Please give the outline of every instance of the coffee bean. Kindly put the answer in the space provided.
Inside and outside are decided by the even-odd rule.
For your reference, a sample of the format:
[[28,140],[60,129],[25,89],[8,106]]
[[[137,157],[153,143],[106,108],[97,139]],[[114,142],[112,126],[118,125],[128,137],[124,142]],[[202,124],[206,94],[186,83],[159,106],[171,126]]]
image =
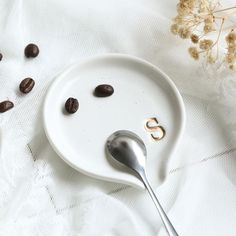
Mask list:
[[3,56],[0,52],[0,62],[2,60]]
[[9,110],[14,107],[14,106],[13,102],[9,101],[4,101],[0,103],[0,113],[3,113]]
[[69,97],[71,98],[68,98],[65,104],[65,108],[67,112],[71,114],[76,112],[77,111],[79,107],[79,103],[77,99],[75,98]]
[[106,97],[111,96],[114,92],[114,90],[112,86],[107,84],[103,84],[99,85],[95,88],[94,93],[95,96],[100,97]]
[[25,94],[30,92],[33,88],[35,84],[35,81],[31,78],[24,78],[26,79],[22,80],[19,86],[19,88],[22,93],[26,93]]
[[24,52],[26,57],[28,58],[33,57],[33,58],[38,56],[39,52],[39,49],[37,45],[33,44],[29,44],[25,47],[25,51]]

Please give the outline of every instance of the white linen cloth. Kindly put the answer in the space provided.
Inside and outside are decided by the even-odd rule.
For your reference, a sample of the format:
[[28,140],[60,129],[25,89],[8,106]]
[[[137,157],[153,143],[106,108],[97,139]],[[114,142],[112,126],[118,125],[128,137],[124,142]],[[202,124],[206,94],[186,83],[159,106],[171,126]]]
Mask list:
[[[0,115],[0,236],[37,236],[41,235],[70,236],[78,235],[87,236],[138,236],[167,235],[153,204],[145,192],[126,186],[93,179],[77,172],[64,163],[53,151],[44,135],[41,117],[42,102],[48,86],[55,76],[74,62],[82,60],[88,56],[104,53],[122,53],[131,54],[147,60],[159,67],[170,76],[182,93],[185,102],[187,115],[187,127],[182,141],[175,155],[170,158],[167,164],[166,175],[161,185],[155,190],[180,236],[234,236],[236,232],[236,160],[234,99],[235,101],[235,74],[203,68],[201,64],[192,61],[187,54],[188,43],[175,37],[169,33],[170,19],[175,16],[176,0],[85,0],[42,0],[38,1],[28,0],[0,0],[0,50],[4,56],[0,64],[0,100],[10,99],[16,104],[13,110]],[[28,75],[37,81],[34,90],[26,95],[21,95],[18,91],[19,82]],[[41,52],[37,58],[30,60],[24,58],[24,47],[31,42],[38,44]]]

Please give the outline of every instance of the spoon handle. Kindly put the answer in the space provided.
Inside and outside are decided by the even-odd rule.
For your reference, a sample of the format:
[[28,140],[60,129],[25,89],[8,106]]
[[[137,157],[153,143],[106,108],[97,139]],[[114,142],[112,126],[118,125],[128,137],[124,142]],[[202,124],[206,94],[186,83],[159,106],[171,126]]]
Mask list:
[[172,224],[166,214],[157,198],[157,197],[147,179],[146,174],[142,174],[141,177],[144,184],[148,192],[152,199],[155,204],[161,218],[164,225],[166,229],[166,230],[170,236],[178,236],[178,235]]

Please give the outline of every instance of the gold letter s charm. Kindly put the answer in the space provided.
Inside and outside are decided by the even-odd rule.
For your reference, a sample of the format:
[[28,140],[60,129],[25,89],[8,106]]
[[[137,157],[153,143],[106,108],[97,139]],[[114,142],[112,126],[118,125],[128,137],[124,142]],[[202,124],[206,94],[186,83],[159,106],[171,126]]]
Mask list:
[[154,117],[152,118],[150,118],[146,121],[145,128],[148,132],[152,133],[151,136],[153,140],[158,141],[164,138],[164,137],[166,133],[163,127],[158,125],[159,124],[158,120]]

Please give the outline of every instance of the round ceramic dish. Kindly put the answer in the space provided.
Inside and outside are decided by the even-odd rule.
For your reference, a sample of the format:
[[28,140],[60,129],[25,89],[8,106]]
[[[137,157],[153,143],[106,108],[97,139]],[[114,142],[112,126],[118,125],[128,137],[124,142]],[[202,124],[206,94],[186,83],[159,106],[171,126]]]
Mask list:
[[[173,152],[180,138],[183,131],[185,120],[185,115],[183,101],[177,89],[171,80],[162,72],[158,68],[147,62],[132,56],[117,54],[110,54],[91,58],[81,63],[75,64],[57,77],[49,88],[45,100],[43,112],[44,126],[46,134],[50,143],[57,154],[72,167],[83,173],[93,177],[127,184],[142,188],[142,183],[125,169],[117,165],[107,158],[105,151],[105,143],[108,137],[114,132],[118,130],[129,130],[134,132],[142,138],[147,148],[148,157],[147,162],[148,177],[154,185],[158,183],[160,179],[160,172],[164,167],[164,163]],[[100,84],[111,84],[114,88],[114,93],[111,97],[100,98],[93,95],[94,88]],[[80,104],[79,110],[74,114],[67,114],[64,109],[64,104],[68,97],[73,97],[77,98]]]

